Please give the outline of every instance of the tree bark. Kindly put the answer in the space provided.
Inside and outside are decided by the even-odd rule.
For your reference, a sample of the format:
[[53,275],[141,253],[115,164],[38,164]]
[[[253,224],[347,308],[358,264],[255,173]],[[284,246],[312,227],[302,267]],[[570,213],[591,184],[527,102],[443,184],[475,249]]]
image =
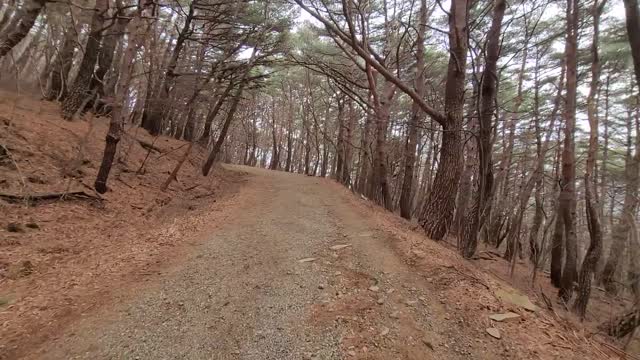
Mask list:
[[590,239],[590,244],[581,266],[578,281],[578,294],[573,307],[574,311],[583,321],[585,316],[588,303],[590,298],[592,277],[602,252],[602,237],[600,215],[597,203],[596,179],[593,175],[596,164],[598,148],[598,119],[596,99],[600,80],[600,63],[598,51],[599,33],[599,20],[607,0],[603,0],[600,4],[595,0],[593,6],[593,38],[591,48],[592,61],[591,68],[591,81],[589,94],[587,100],[587,110],[590,129],[588,153],[584,178],[585,186],[584,192],[586,217]]
[[434,240],[440,240],[445,237],[451,224],[454,213],[459,181],[462,170],[462,125],[464,106],[464,95],[468,36],[467,19],[469,0],[452,0],[449,18],[449,38],[450,52],[445,89],[445,119],[443,126],[442,144],[440,150],[440,160],[433,185],[426,202],[423,207],[419,222],[428,236]]
[[73,56],[76,44],[76,36],[75,27],[73,24],[65,28],[65,34],[63,43],[61,49],[56,54],[53,64],[54,68],[50,75],[50,78],[45,99],[51,101],[56,100],[61,101],[66,97],[67,93],[69,78],[69,74],[72,64]]
[[142,19],[151,16],[148,13],[153,4],[152,0],[146,0],[130,24],[131,32],[119,71],[121,78],[117,86],[115,97],[112,107],[111,117],[108,132],[106,136],[106,143],[102,160],[94,185],[96,191],[102,194],[107,191],[107,181],[124,127],[127,118],[123,109],[128,97],[129,87],[132,77],[132,69],[138,47],[142,42],[144,36],[143,27],[144,23]]
[[485,62],[485,67],[483,71],[480,98],[479,133],[477,140],[478,157],[479,161],[478,176],[476,180],[474,198],[470,211],[466,214],[461,251],[462,255],[466,258],[470,258],[476,253],[479,230],[483,225],[490,209],[489,205],[492,197],[494,179],[493,175],[491,134],[496,110],[495,102],[498,79],[497,64],[500,54],[501,34],[502,22],[506,8],[506,0],[495,0],[491,27],[487,35],[487,42]]
[[356,119],[356,115],[352,100],[348,98],[347,103],[347,118],[345,130],[345,135],[343,143],[343,157],[344,155],[343,161],[342,174],[340,182],[347,187],[349,187],[351,180],[351,171],[352,155],[353,153],[352,148],[353,134],[353,130],[355,126]]
[[[406,140],[404,145],[404,175],[400,199],[400,213],[403,218],[407,219],[411,219],[413,211],[413,192],[414,168],[416,160],[416,147],[418,135],[418,126],[423,116],[420,106],[417,102],[413,101],[411,109],[411,116],[409,120]],[[414,87],[416,92],[420,97],[424,97],[425,91],[425,37],[427,21],[427,5],[426,0],[421,0],[417,30],[416,47],[416,58],[415,81]]]
[[4,57],[11,49],[23,40],[32,28],[37,18],[45,5],[45,0],[25,0],[23,7],[11,20],[12,24],[4,28],[0,34],[0,59]]
[[634,222],[638,203],[638,188],[640,184],[640,137],[636,136],[635,155],[632,155],[632,114],[629,110],[627,122],[627,150],[625,158],[624,180],[625,184],[624,197],[622,210],[617,221],[612,228],[612,243],[607,261],[604,267],[602,275],[602,282],[608,295],[614,295],[618,293],[619,287],[615,278],[622,260],[626,242],[628,238]]
[[[216,142],[205,163],[203,167],[202,172],[203,176],[207,176],[225,140],[230,126],[232,122],[246,84],[244,76],[235,92],[222,128]],[[249,71],[247,69],[247,74]]]
[[640,13],[638,0],[624,0],[626,19],[626,24],[629,43],[630,44],[634,67],[634,71],[636,80],[636,86],[640,89]]
[[230,81],[225,88],[223,92],[218,94],[215,104],[213,108],[207,115],[205,122],[204,131],[199,141],[204,144],[211,134],[211,130],[213,122],[233,88],[233,82]]
[[108,0],[97,0],[92,17],[89,35],[80,67],[72,86],[70,87],[68,96],[63,100],[62,107],[62,117],[67,120],[71,120],[76,112],[85,110],[80,108],[86,98],[92,96],[90,85],[98,58],[100,50],[100,44],[102,36],[102,30],[104,23],[104,15],[108,6]]
[[387,165],[386,161],[387,147],[387,134],[391,103],[395,93],[396,86],[389,81],[385,81],[382,92],[375,110],[376,118],[376,132],[375,151],[373,161],[372,182],[371,180],[373,192],[370,197],[375,200],[378,204],[383,206],[388,210],[392,209],[391,195],[389,187]]
[[570,301],[573,293],[573,284],[577,274],[577,240],[576,229],[575,156],[575,132],[577,85],[577,44],[579,24],[579,0],[567,0],[567,32],[565,54],[567,60],[565,106],[564,112],[565,126],[562,159],[562,171],[561,190],[559,196],[559,216],[563,218],[564,228],[565,259],[560,285],[559,297],[566,303]]
[[337,114],[336,121],[337,127],[336,152],[335,170],[332,175],[335,180],[341,181],[342,177],[343,164],[344,160],[344,127],[344,99],[338,96],[337,103]]
[[158,98],[150,98],[145,104],[143,115],[142,127],[153,135],[159,135],[162,129],[162,120],[165,115],[166,107],[165,101],[169,98],[170,92],[175,82],[177,75],[175,72],[180,54],[191,31],[191,23],[194,17],[194,2],[190,2],[188,11],[186,15],[185,21],[178,35],[175,46],[171,52],[171,56],[168,62],[162,81],[159,85],[159,94]]
[[113,19],[114,23],[102,37],[102,42],[99,56],[97,60],[97,68],[94,73],[89,86],[90,91],[94,91],[97,97],[100,98],[104,96],[104,82],[106,73],[111,69],[116,50],[116,47],[120,38],[122,38],[123,33],[130,19],[117,17],[118,18]]

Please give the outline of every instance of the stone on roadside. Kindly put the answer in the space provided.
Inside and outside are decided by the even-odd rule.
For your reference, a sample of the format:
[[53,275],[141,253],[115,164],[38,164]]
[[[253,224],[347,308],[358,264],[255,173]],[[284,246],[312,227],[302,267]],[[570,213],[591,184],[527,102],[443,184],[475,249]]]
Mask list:
[[486,331],[489,335],[497,339],[501,339],[501,335],[500,331],[496,328],[487,328]]
[[519,314],[512,312],[506,312],[508,313],[503,313],[493,314],[489,316],[490,319],[499,322],[503,322],[501,321],[517,318],[521,317],[520,316]]
[[24,230],[21,225],[21,224],[13,222],[11,222],[6,226],[6,230],[9,232],[13,232],[16,233],[20,232],[20,233],[24,232]]

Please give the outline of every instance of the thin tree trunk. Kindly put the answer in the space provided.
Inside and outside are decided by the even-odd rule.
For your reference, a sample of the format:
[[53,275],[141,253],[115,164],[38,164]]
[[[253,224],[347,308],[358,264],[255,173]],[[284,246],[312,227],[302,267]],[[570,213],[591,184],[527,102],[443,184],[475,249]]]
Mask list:
[[367,113],[363,127],[362,132],[360,163],[360,173],[357,187],[360,194],[368,194],[369,183],[370,173],[370,166],[372,162],[370,149],[371,147],[370,135],[371,131],[371,125],[373,121],[373,116],[371,113]]
[[199,141],[204,144],[211,134],[211,130],[213,122],[223,105],[230,93],[233,87],[233,82],[230,81],[228,85],[225,88],[223,92],[216,97],[216,102],[213,108],[207,115],[205,122],[204,131]]
[[176,43],[171,52],[171,56],[168,62],[164,76],[159,86],[159,94],[158,98],[150,98],[145,107],[143,117],[142,127],[151,134],[156,135],[161,132],[162,122],[166,109],[166,99],[170,97],[170,92],[175,82],[177,75],[175,72],[180,54],[191,31],[191,23],[194,17],[194,2],[190,2],[188,11],[185,18],[185,22],[178,35]]
[[141,43],[144,36],[143,27],[143,19],[151,16],[148,13],[153,5],[152,0],[147,0],[142,7],[138,9],[138,13],[134,19],[130,23],[131,32],[119,71],[121,78],[117,86],[108,132],[106,136],[106,143],[102,160],[94,185],[97,192],[104,193],[107,191],[107,181],[115,156],[118,144],[120,140],[126,121],[126,114],[123,110],[128,98],[129,87],[132,77],[132,69],[137,50]]
[[351,182],[351,174],[352,152],[353,130],[355,126],[356,118],[355,110],[353,105],[353,101],[349,99],[347,102],[348,113],[345,131],[345,136],[343,144],[343,156],[344,154],[342,172],[341,183],[348,187]]
[[[412,213],[414,169],[416,158],[416,149],[418,134],[418,127],[419,123],[423,117],[423,114],[419,104],[415,100],[412,104],[411,115],[408,125],[407,135],[404,146],[404,175],[400,199],[400,213],[403,218],[407,219],[411,219]],[[416,92],[420,97],[424,97],[425,89],[425,47],[424,45],[427,21],[427,4],[426,0],[421,0],[416,41],[416,58],[415,81],[414,87]]]
[[245,75],[241,81],[234,95],[221,130],[217,140],[204,165],[202,171],[203,176],[207,176],[225,140],[231,123],[233,119],[239,103],[240,102],[242,93],[246,84]]
[[130,20],[126,18],[117,18],[113,20],[115,23],[102,37],[102,44],[100,50],[100,54],[97,60],[97,68],[94,73],[90,83],[90,91],[95,91],[96,95],[100,98],[104,96],[104,82],[106,73],[111,69],[113,61],[116,51],[116,47],[120,38],[122,38],[122,34]]
[[50,101],[56,100],[61,101],[66,97],[67,93],[69,78],[69,74],[73,61],[73,56],[76,44],[76,37],[75,26],[71,25],[65,29],[65,34],[63,43],[61,49],[56,54],[53,63],[54,70],[51,73],[46,95],[44,98]]
[[620,262],[623,256],[625,245],[630,233],[635,217],[638,201],[638,187],[640,184],[640,137],[636,136],[636,144],[635,155],[632,156],[632,114],[629,110],[627,122],[627,150],[625,160],[624,180],[625,182],[625,194],[621,213],[616,223],[612,229],[612,243],[608,258],[603,271],[602,278],[602,282],[606,290],[609,295],[614,295],[618,293],[619,288],[615,278],[620,266]]
[[337,131],[336,150],[336,155],[335,170],[333,173],[333,178],[339,181],[342,179],[342,175],[344,156],[344,148],[345,150],[344,141],[344,99],[339,97],[337,100],[337,115],[336,119],[338,132]]
[[495,0],[494,4],[492,24],[487,37],[487,45],[484,71],[482,77],[482,83],[480,96],[479,133],[477,144],[479,164],[477,182],[475,188],[474,199],[470,211],[466,214],[461,251],[462,255],[466,258],[470,258],[476,253],[479,230],[483,225],[490,209],[489,205],[491,201],[493,191],[492,148],[491,134],[496,110],[495,101],[498,81],[497,64],[500,54],[501,34],[502,22],[506,8],[506,0]]
[[182,166],[188,157],[189,154],[192,148],[193,144],[191,141],[180,159],[167,179],[160,188],[164,193],[172,181],[177,179],[177,175],[179,172]]
[[598,150],[598,122],[596,98],[600,79],[600,64],[598,51],[599,31],[599,20],[607,0],[603,0],[600,4],[595,0],[593,6],[593,39],[591,47],[592,62],[590,91],[587,100],[587,110],[590,129],[589,144],[584,178],[585,184],[585,206],[587,223],[590,237],[590,244],[581,266],[578,281],[578,295],[573,307],[574,312],[583,320],[585,316],[588,303],[590,298],[592,277],[601,254],[602,248],[602,237],[600,215],[597,203],[596,178],[593,178]]
[[395,85],[389,81],[385,81],[382,93],[380,97],[379,102],[376,107],[376,146],[373,160],[372,183],[372,187],[373,191],[370,197],[388,210],[392,210],[391,196],[388,179],[388,172],[386,160],[387,152],[387,134],[391,103],[395,93]]

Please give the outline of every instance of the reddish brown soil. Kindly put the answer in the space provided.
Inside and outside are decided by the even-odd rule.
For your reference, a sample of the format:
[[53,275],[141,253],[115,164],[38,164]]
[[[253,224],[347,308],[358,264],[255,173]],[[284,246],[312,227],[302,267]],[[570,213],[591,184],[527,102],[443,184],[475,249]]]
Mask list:
[[[0,340],[0,358],[14,358],[22,351],[49,338],[71,321],[114,299],[117,289],[146,281],[152,274],[159,273],[194,241],[196,234],[216,226],[208,222],[209,212],[223,208],[225,199],[231,197],[243,179],[241,173],[218,169],[207,179],[198,174],[203,154],[196,148],[166,193],[158,190],[186,148],[184,142],[165,137],[154,138],[139,128],[128,129],[120,145],[116,163],[109,178],[109,191],[101,197],[91,189],[100,163],[108,119],[88,116],[84,119],[67,122],[59,118],[59,105],[9,93],[0,93],[0,143],[9,153],[0,160],[0,193],[20,195],[75,191],[83,191],[97,199],[76,199],[48,201],[31,206],[24,203],[13,204],[0,200]],[[9,223],[19,224],[19,232],[8,232]],[[151,144],[159,151],[144,149],[139,141]]]
[[[621,350],[626,344],[604,336],[598,331],[597,326],[617,312],[629,305],[625,300],[608,298],[595,287],[586,320],[583,324],[569,311],[556,301],[557,290],[550,285],[548,275],[539,272],[535,288],[531,288],[531,268],[525,263],[517,263],[513,279],[510,275],[510,264],[493,254],[480,256],[492,259],[464,260],[455,250],[455,246],[445,242],[438,243],[426,240],[418,226],[379,208],[368,201],[346,194],[354,206],[363,212],[388,234],[392,250],[427,281],[429,289],[444,306],[443,310],[456,319],[467,322],[470,326],[480,328],[493,326],[499,329],[503,336],[501,346],[506,352],[501,355],[507,358],[572,359],[618,359],[625,356],[629,359],[636,359],[634,347],[627,347],[627,352]],[[520,293],[528,296],[540,310],[531,313],[501,300],[494,294],[497,289],[515,289]],[[513,311],[522,316],[518,319],[497,323],[488,319],[488,315]],[[548,310],[542,298],[541,292],[551,299],[554,309]],[[336,191],[346,191],[335,183]],[[460,337],[459,342],[467,341]]]
[[[517,264],[514,278],[509,277],[509,264],[492,256],[485,260],[465,261],[448,245],[427,240],[417,227],[357,196],[330,180],[246,168],[218,169],[207,179],[198,175],[204,154],[196,149],[169,190],[161,193],[160,187],[185,149],[183,142],[163,137],[155,139],[136,127],[128,131],[120,145],[120,155],[109,180],[110,191],[100,198],[91,190],[101,155],[106,129],[106,119],[60,120],[57,105],[1,92],[0,97],[0,143],[9,150],[0,163],[0,193],[19,195],[83,190],[92,198],[59,200],[33,205],[0,203],[0,358],[42,357],[50,351],[84,353],[94,347],[98,332],[110,339],[108,351],[121,355],[119,346],[128,341],[146,351],[146,345],[125,333],[143,325],[137,319],[164,319],[176,313],[158,305],[167,302],[152,284],[164,283],[168,293],[194,274],[206,279],[216,277],[216,290],[197,298],[191,295],[209,288],[186,288],[174,294],[182,317],[199,320],[206,314],[191,302],[204,297],[222,306],[207,313],[214,326],[187,328],[189,337],[211,338],[209,331],[221,331],[214,338],[225,341],[214,355],[235,360],[241,356],[234,339],[244,339],[244,350],[262,351],[264,341],[280,340],[287,331],[292,342],[303,333],[280,327],[280,318],[290,316],[293,307],[309,315],[289,320],[304,328],[311,326],[308,343],[335,334],[337,341],[323,342],[329,352],[356,359],[615,359],[624,354],[595,331],[597,320],[625,305],[609,302],[596,290],[587,323],[581,324],[558,304],[545,276],[540,273],[536,287],[532,289],[526,264]],[[499,299],[496,292],[517,288],[540,308],[533,313]],[[149,340],[165,351],[190,344],[177,336],[164,339],[151,332]],[[498,323],[489,320],[489,314],[515,311],[521,318]],[[258,338],[251,328],[262,324],[269,330],[280,330],[279,337]],[[246,316],[281,309],[287,310],[263,323]],[[193,256],[192,245],[208,242],[210,257]],[[554,301],[554,310],[546,310],[539,288]],[[489,327],[500,329],[501,340],[492,338],[484,330]],[[265,291],[280,285],[285,296],[278,298]],[[328,246],[345,243],[351,245],[339,251],[330,251]],[[108,322],[102,314],[119,314],[120,320]],[[121,308],[154,310],[132,315]],[[8,232],[9,223],[17,223],[21,232]],[[298,259],[313,255],[315,262],[301,264]],[[140,140],[159,149],[151,152],[141,146]],[[275,307],[273,300],[296,306]],[[294,298],[295,290],[306,298]],[[147,157],[143,172],[137,172]]]

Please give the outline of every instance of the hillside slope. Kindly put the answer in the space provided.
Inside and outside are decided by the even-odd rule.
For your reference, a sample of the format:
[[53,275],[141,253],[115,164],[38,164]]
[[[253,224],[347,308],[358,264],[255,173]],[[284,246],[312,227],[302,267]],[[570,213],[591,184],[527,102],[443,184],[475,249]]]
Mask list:
[[87,195],[65,197],[43,201],[25,200],[10,202],[8,197],[0,197],[0,328],[0,358],[12,358],[15,349],[24,349],[49,337],[78,316],[111,301],[115,288],[134,285],[169,265],[171,260],[193,242],[199,233],[214,226],[211,222],[212,210],[224,207],[220,200],[230,198],[242,182],[242,174],[218,168],[208,179],[198,175],[204,155],[197,148],[185,163],[178,176],[165,193],[160,188],[186,148],[186,143],[165,137],[154,138],[139,128],[129,129],[120,144],[116,163],[109,179],[109,191],[101,197],[91,189],[101,159],[108,120],[87,115],[84,120],[69,122],[59,118],[59,105],[5,92],[0,95],[0,141],[3,151],[0,155],[0,194],[24,197],[43,194],[81,192]]

